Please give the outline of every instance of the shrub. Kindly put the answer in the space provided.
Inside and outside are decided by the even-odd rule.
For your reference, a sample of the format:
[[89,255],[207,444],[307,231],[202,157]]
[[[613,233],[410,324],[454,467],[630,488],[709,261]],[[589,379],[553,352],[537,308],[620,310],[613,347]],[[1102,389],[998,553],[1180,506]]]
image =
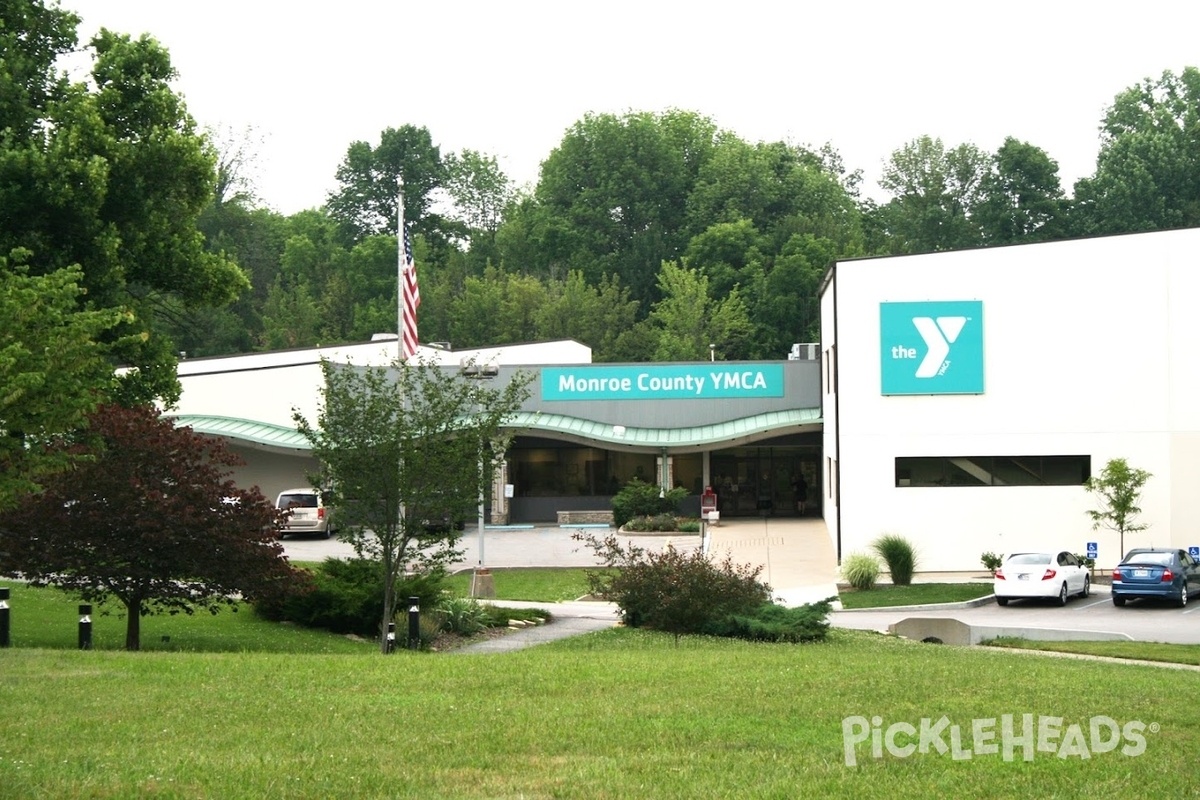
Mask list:
[[679,530],[678,522],[675,516],[671,514],[659,514],[652,516],[638,516],[627,521],[622,527],[627,531],[643,532],[658,531],[668,532]]
[[911,584],[917,561],[913,546],[905,538],[892,534],[880,537],[872,544],[872,548],[886,561],[893,585],[906,586]]
[[827,619],[833,597],[819,602],[788,608],[770,603],[759,606],[751,615],[730,615],[709,625],[704,632],[709,634],[750,640],[789,643],[825,640],[830,625]]
[[984,567],[994,576],[996,571],[1003,563],[1003,556],[990,551],[981,554],[981,561]]
[[[384,580],[381,566],[376,560],[357,559],[326,559],[312,575],[312,586],[306,590],[292,593],[261,612],[269,618],[338,633],[375,637],[379,636],[379,621],[383,598]],[[396,584],[396,595],[400,600],[399,610],[407,609],[407,598],[416,596],[423,610],[435,610],[442,597],[445,572],[438,570],[434,572],[403,577]],[[397,625],[397,630],[407,630],[403,625]]]
[[690,519],[677,520],[678,530],[685,533],[699,533],[701,525],[700,520],[688,518]]
[[844,578],[854,589],[865,590],[873,588],[880,572],[879,560],[874,556],[867,553],[854,553],[849,555],[844,559],[841,569]]
[[489,615],[482,605],[472,598],[458,597],[444,597],[437,608],[438,613],[442,616],[441,629],[450,632],[462,635],[470,635],[478,632],[487,626]]
[[674,515],[678,510],[678,505],[687,494],[687,490],[681,487],[677,487],[666,492],[660,497],[660,487],[635,478],[628,483],[613,497],[612,506],[615,526],[619,528],[635,517],[642,516],[651,517],[666,513]]
[[573,537],[591,548],[606,568],[587,572],[591,593],[618,604],[625,624],[631,627],[647,627],[675,634],[677,642],[681,634],[703,632],[705,627],[723,618],[735,615],[748,615],[769,600],[770,588],[757,579],[762,570],[762,566],[734,565],[730,555],[715,563],[698,550],[685,554],[671,547],[657,554],[635,545],[623,546],[612,533],[598,539],[594,534],[575,533]]

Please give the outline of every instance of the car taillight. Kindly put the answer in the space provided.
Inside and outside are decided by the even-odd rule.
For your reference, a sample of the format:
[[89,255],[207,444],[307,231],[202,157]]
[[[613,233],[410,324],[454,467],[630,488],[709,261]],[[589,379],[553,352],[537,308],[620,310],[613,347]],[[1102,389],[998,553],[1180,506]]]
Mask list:
[[1052,569],[1046,569],[1041,579],[1042,581],[1054,579],[1056,575],[1056,570]]
[[994,577],[999,580],[1004,580],[1006,579],[1003,573],[1002,569],[997,569],[995,573]]
[[1120,568],[1114,568],[1112,572],[1111,579],[1114,581],[1119,581],[1123,580],[1122,574]]
[[1173,572],[1169,569],[1164,569],[1161,580],[1163,582],[1169,582],[1173,581]]
[[317,515],[318,519],[323,519],[325,515],[325,508],[322,507],[317,509]]

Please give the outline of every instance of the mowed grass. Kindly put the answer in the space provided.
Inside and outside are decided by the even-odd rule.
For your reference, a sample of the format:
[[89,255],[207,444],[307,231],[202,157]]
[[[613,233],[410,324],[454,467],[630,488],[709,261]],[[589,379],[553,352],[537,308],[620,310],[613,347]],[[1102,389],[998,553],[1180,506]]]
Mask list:
[[[437,798],[950,797],[982,798],[1111,796],[1130,786],[1150,785],[1163,797],[1187,797],[1194,787],[1194,744],[1200,740],[1200,719],[1187,704],[1163,700],[1192,694],[1197,676],[1154,667],[1060,660],[987,648],[936,647],[858,632],[838,631],[824,644],[784,646],[685,636],[677,647],[668,635],[619,628],[503,655],[398,654],[316,655],[289,653],[128,653],[16,648],[0,653],[0,782],[5,797]],[[928,752],[874,758],[869,740],[851,748],[856,764],[847,765],[842,721],[850,716],[880,717],[880,727],[944,717],[963,731],[963,746],[970,750],[972,721],[1008,714],[1061,717],[1063,729],[1104,714],[1121,726],[1136,720],[1149,726],[1143,754],[1129,757],[1118,750],[1065,757],[1031,748],[1029,761],[990,753],[955,759],[948,730]]]
[[994,586],[990,583],[915,583],[908,586],[899,586],[883,584],[867,590],[842,589],[839,594],[843,607],[847,609],[862,608],[875,608],[893,606],[962,602],[979,598],[992,594]]
[[[146,616],[141,619],[141,651],[235,652],[316,653],[360,653],[375,646],[322,631],[269,622],[257,617],[250,606],[243,604],[236,612],[224,607],[215,615],[205,611],[188,614]],[[0,581],[11,589],[10,610],[11,641],[14,648],[76,648],[78,644],[80,600],[56,589],[36,589],[23,584]],[[115,603],[92,605],[92,645],[94,650],[120,650],[124,648],[126,625],[124,607]]]
[[[589,588],[584,568],[495,568],[491,570],[497,599],[542,602],[557,602],[575,600],[588,594]],[[459,596],[468,596],[473,571],[466,570],[447,577],[446,585],[448,589]]]
[[[249,612],[144,619],[144,653],[119,653],[124,620],[96,616],[98,651],[75,651],[76,601],[58,592],[14,585],[12,602],[13,648],[0,651],[0,797],[440,798],[825,797],[1103,797],[1131,785],[1152,785],[1164,796],[1189,796],[1200,717],[1168,698],[1194,694],[1196,673],[1144,666],[1057,659],[996,649],[934,646],[835,628],[826,644],[776,645],[668,635],[619,628],[503,655],[410,653],[381,656],[371,645],[258,620]],[[949,728],[922,750],[901,758],[882,748],[882,735],[894,722],[920,727],[922,718],[959,727],[961,749],[971,752],[973,720],[990,720],[998,739],[1003,715],[1061,718],[1060,732],[1076,724],[1088,753],[1057,751],[1062,735],[1007,760],[1001,752],[955,756]],[[1144,723],[1144,753],[1091,752],[1089,722],[1100,714],[1122,725]],[[879,758],[868,735],[847,753],[843,727],[848,717],[879,718]]]

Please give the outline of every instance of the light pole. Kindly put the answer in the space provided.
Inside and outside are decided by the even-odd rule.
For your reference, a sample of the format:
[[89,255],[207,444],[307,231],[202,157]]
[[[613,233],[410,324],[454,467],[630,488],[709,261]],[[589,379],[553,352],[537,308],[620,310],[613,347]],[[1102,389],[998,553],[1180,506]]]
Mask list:
[[[471,597],[495,598],[494,580],[489,569],[485,565],[485,496],[484,492],[485,476],[484,442],[479,442],[478,472],[477,523],[478,549],[478,562],[472,577]],[[460,372],[464,377],[474,380],[491,380],[498,375],[498,367],[494,364],[479,364],[472,360],[466,360],[460,363]],[[476,413],[482,414],[482,404],[476,402]]]

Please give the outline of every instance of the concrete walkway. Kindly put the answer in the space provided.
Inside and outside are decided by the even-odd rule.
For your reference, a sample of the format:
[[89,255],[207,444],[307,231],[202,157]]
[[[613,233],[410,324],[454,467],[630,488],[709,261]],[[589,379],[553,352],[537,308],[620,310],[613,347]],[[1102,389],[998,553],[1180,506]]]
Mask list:
[[451,650],[451,654],[481,654],[510,652],[561,639],[614,627],[619,624],[620,616],[615,603],[580,601],[557,603],[543,603],[516,601],[488,600],[490,604],[501,607],[520,608],[536,608],[548,610],[553,615],[550,622]]
[[763,518],[723,520],[719,526],[709,528],[710,539],[709,552],[719,560],[729,553],[734,563],[762,565],[761,579],[771,586],[775,596],[782,605],[795,606],[837,596],[838,569],[834,549],[823,518]]

